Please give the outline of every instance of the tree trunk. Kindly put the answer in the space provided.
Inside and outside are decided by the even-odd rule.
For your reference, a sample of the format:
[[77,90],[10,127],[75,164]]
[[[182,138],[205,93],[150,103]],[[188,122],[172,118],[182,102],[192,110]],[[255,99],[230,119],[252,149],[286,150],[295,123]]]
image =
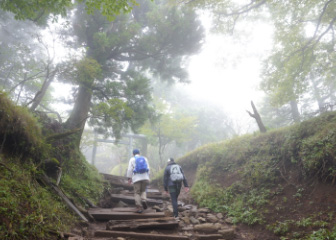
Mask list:
[[77,145],[79,148],[80,141],[85,125],[89,112],[91,104],[92,92],[92,90],[85,86],[80,85],[79,88],[77,98],[76,98],[74,107],[68,120],[66,121],[65,126],[68,129],[80,129],[77,134]]
[[300,114],[298,108],[297,102],[294,100],[292,101],[290,101],[291,111],[294,122],[300,122]]
[[248,113],[251,117],[255,118],[256,121],[258,125],[260,132],[264,133],[265,131],[266,133],[266,129],[258,112],[253,102],[254,101],[251,101],[251,105],[253,110],[253,115],[251,112],[247,111]]
[[318,104],[319,110],[320,114],[321,113],[325,112],[326,108],[325,110],[325,102],[324,104],[325,99],[321,97],[321,95],[319,89],[315,80],[311,80],[313,88],[313,93],[315,94],[313,94]]
[[33,100],[32,99],[32,104],[30,108],[31,111],[34,111],[40,104],[48,89],[56,74],[57,70],[57,68],[52,72],[50,74],[50,70],[48,66],[46,76],[42,86],[40,90],[40,91],[37,92]]

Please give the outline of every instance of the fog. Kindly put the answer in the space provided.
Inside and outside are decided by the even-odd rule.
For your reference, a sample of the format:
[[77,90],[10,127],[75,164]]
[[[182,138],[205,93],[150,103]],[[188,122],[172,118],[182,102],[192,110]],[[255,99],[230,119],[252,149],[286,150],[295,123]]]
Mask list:
[[[0,45],[2,52],[0,56],[0,78],[2,89],[17,104],[26,107],[33,112],[38,111],[59,122],[67,132],[80,129],[78,137],[88,160],[92,158],[95,131],[99,139],[122,140],[126,134],[141,134],[147,137],[146,153],[154,162],[156,169],[161,169],[167,157],[179,157],[206,144],[228,140],[241,135],[262,132],[296,123],[333,109],[336,104],[334,62],[334,33],[328,23],[334,24],[334,19],[328,19],[332,14],[318,15],[318,11],[310,11],[311,16],[307,19],[305,10],[290,4],[287,10],[281,5],[264,3],[253,7],[245,1],[232,1],[233,5],[227,6],[218,1],[204,10],[201,3],[193,8],[174,6],[143,0],[139,0],[139,6],[134,8],[130,14],[120,14],[112,22],[99,12],[92,16],[86,12],[86,5],[78,4],[64,16],[55,21],[51,14],[41,15],[39,21],[32,22],[28,16],[15,19],[14,13],[0,12]],[[132,147],[136,147],[140,142],[129,140],[129,146],[105,147],[97,151],[104,159],[113,158],[113,164],[102,161],[100,168],[110,171],[113,166],[122,164],[128,158]],[[316,9],[333,10],[327,1],[323,6],[317,4]],[[299,14],[300,20],[292,19],[292,11]],[[246,11],[237,11],[246,7]]]

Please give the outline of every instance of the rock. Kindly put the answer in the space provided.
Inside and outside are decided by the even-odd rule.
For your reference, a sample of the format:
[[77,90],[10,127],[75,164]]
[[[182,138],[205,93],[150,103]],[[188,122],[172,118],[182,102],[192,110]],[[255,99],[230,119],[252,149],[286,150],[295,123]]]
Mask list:
[[195,225],[196,224],[200,224],[199,220],[192,216],[190,218],[190,222]]
[[212,223],[217,223],[218,221],[218,219],[215,215],[211,214],[207,214],[207,220]]
[[187,210],[182,213],[185,217],[190,217],[191,215],[191,211],[189,210]]
[[222,235],[224,239],[229,240],[231,240],[235,238],[235,233],[234,229],[230,228],[226,229],[222,229],[217,232]]
[[197,212],[202,213],[210,213],[210,210],[207,208],[201,208],[197,210],[199,211]]
[[181,218],[183,222],[189,225],[191,222],[189,217],[183,217]]
[[193,205],[188,204],[188,205],[183,206],[187,209],[185,210],[190,210],[194,209],[197,210],[197,207]]
[[208,233],[211,233],[216,232],[221,228],[215,225],[216,224],[209,223],[205,223],[203,224],[199,224],[194,226],[194,230],[197,231]]
[[227,224],[233,224],[233,219],[229,217],[230,218],[226,218],[225,221]]
[[187,210],[185,207],[178,207],[178,211],[181,212],[183,212]]
[[155,210],[157,211],[155,212],[163,212],[163,209],[158,206],[154,205],[156,206],[151,207]]
[[122,237],[118,237],[117,240],[126,240],[126,239]]
[[119,201],[115,206],[116,208],[123,207],[127,207],[128,205],[122,201]]
[[193,234],[188,232],[184,232],[183,235],[188,237],[192,237],[193,235]]
[[173,207],[172,206],[168,206],[167,208],[169,212],[173,212]]
[[186,204],[184,202],[180,201],[178,201],[178,206],[184,207],[183,206]]
[[193,225],[188,225],[190,226],[186,226],[181,229],[183,231],[193,231],[194,229]]
[[198,217],[197,219],[201,222],[205,223],[206,221],[206,219],[202,217]]
[[223,219],[223,217],[224,217],[222,213],[217,213],[216,215],[218,219]]

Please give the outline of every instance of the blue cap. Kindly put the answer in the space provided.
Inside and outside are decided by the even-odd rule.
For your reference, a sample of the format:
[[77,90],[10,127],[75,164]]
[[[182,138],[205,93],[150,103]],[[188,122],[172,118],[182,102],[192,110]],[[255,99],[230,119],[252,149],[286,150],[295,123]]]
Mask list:
[[134,149],[133,151],[133,155],[140,154],[140,150],[138,149]]

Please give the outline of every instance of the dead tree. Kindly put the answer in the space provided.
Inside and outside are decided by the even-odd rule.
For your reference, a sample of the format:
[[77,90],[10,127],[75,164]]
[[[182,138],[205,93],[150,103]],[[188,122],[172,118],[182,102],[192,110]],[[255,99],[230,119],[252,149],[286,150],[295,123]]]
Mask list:
[[249,111],[247,110],[248,113],[253,119],[254,117],[258,125],[260,132],[264,133],[265,131],[266,133],[266,129],[258,112],[253,102],[254,101],[251,101],[251,105],[253,110],[253,114]]

